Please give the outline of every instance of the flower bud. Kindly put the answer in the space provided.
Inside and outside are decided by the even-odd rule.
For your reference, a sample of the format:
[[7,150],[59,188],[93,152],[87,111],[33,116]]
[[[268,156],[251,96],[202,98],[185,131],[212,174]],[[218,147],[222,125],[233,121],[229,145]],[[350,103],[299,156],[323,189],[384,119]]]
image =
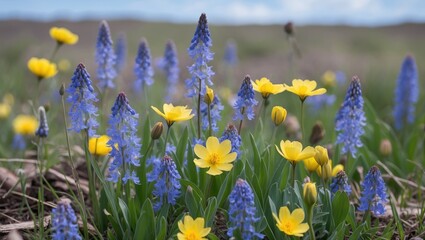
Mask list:
[[65,87],[63,83],[62,83],[60,88],[59,91],[60,96],[63,96],[65,91]]
[[151,131],[151,136],[152,140],[156,140],[160,138],[162,134],[163,130],[163,123],[161,122],[157,122],[153,127]]
[[315,159],[313,158],[315,157],[310,157],[312,158],[308,158],[304,160],[303,160],[305,167],[310,173],[316,171],[316,170],[319,166]]
[[315,146],[316,154],[314,157],[317,163],[321,166],[323,166],[328,163],[329,160],[328,153],[327,149],[321,146]]
[[[101,156],[105,156],[109,154],[111,152],[112,148],[112,147],[108,145],[109,140],[110,142],[110,137],[106,135],[102,135],[98,137],[93,137],[89,139],[88,148],[89,146],[89,152],[94,155]],[[115,146],[116,148],[118,147],[116,146]]]
[[291,22],[289,22],[284,25],[284,30],[286,34],[291,35],[293,34],[293,23]]
[[330,178],[331,180],[332,174],[332,165],[331,161],[329,161],[324,165],[322,167],[322,176],[321,176],[325,181],[325,182],[329,180]]
[[289,115],[286,120],[285,122],[285,126],[286,134],[289,136],[295,136],[299,133],[300,129],[300,125],[297,118],[295,116],[291,115]]
[[387,139],[383,139],[380,144],[380,153],[384,156],[389,156],[392,152],[392,146],[391,142]]
[[304,184],[303,191],[303,198],[306,205],[310,207],[314,205],[316,203],[317,199],[317,193],[316,184],[311,182],[307,182]]
[[204,97],[205,104],[206,102],[209,105],[213,102],[214,98],[214,93],[213,89],[212,89],[207,86],[206,89],[206,93]]
[[271,117],[273,122],[274,122],[275,126],[278,126],[286,119],[287,113],[286,109],[280,106],[274,106],[271,113]]
[[325,132],[324,128],[321,122],[319,121],[317,122],[316,122],[312,129],[312,130],[309,141],[310,141],[311,145],[315,145],[317,144],[324,138]]

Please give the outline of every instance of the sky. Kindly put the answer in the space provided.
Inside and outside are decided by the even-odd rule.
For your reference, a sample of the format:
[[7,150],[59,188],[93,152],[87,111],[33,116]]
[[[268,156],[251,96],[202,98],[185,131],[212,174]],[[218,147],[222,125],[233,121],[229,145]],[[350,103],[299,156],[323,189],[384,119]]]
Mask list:
[[409,22],[425,23],[425,0],[138,0],[88,0],[84,1],[76,0],[71,1],[45,0],[1,0],[0,20],[15,19],[34,20],[39,21],[66,20],[107,19],[134,19],[183,23],[191,23],[196,22],[202,12],[206,13],[210,24],[229,24],[233,25],[248,24],[281,24],[292,20],[299,25],[336,25],[377,26],[397,24]]

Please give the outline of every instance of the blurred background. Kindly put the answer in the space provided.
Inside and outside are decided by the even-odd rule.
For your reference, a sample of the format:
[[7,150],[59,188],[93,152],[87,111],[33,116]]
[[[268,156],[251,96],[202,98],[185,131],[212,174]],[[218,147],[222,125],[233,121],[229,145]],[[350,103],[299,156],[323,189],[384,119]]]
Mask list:
[[[254,79],[266,77],[277,83],[282,82],[288,83],[294,78],[317,80],[322,85],[328,71],[339,74],[339,78],[346,80],[338,94],[343,96],[349,79],[354,75],[358,75],[362,82],[365,96],[372,102],[381,117],[391,123],[394,88],[402,60],[409,53],[415,57],[418,66],[421,85],[423,85],[425,54],[425,0],[357,0],[353,1],[325,0],[320,1],[310,0],[296,1],[282,0],[196,1],[182,0],[178,1],[158,0],[132,1],[55,1],[20,0],[3,2],[0,11],[0,95],[11,91],[17,98],[29,95],[36,85],[36,81],[27,69],[26,63],[30,57],[50,57],[56,43],[49,37],[49,30],[52,26],[65,27],[79,35],[79,41],[75,46],[63,46],[53,60],[59,64],[60,72],[54,81],[57,86],[62,82],[68,84],[74,68],[80,62],[84,63],[96,82],[94,54],[99,22],[107,19],[114,41],[120,33],[126,35],[128,49],[125,68],[118,80],[119,90],[129,90],[135,78],[133,71],[134,60],[140,38],[145,37],[150,45],[152,57],[158,60],[163,54],[166,41],[171,38],[176,43],[180,64],[180,83],[188,77],[187,67],[192,63],[187,54],[187,49],[193,36],[199,16],[203,11],[207,15],[213,42],[214,59],[211,63],[216,74],[212,80],[218,85],[226,87],[235,93],[246,73]],[[237,62],[231,65],[224,61],[225,49],[230,40],[236,46]],[[165,84],[165,77],[156,70],[155,81]],[[285,31],[284,25],[292,21],[292,28]],[[161,89],[160,84],[155,84],[157,89]],[[423,109],[421,102],[417,109]]]

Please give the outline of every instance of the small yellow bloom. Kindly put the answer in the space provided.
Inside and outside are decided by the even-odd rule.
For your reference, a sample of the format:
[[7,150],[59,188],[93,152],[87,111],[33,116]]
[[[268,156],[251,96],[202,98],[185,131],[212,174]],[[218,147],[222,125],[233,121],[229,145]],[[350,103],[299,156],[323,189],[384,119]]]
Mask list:
[[73,45],[78,42],[79,37],[78,36],[67,29],[65,28],[52,27],[50,30],[50,34],[51,38],[55,40],[60,44],[64,44]]
[[328,154],[328,150],[325,148],[321,146],[317,146],[315,147],[316,153],[314,157],[317,163],[321,166],[325,165],[329,160]]
[[316,170],[319,166],[316,161],[314,157],[311,157],[303,160],[305,167],[310,173],[316,171]]
[[195,220],[190,216],[186,215],[182,221],[181,219],[178,223],[178,227],[180,231],[177,235],[178,240],[207,240],[206,236],[210,233],[211,229],[212,228],[204,228],[205,221],[204,218],[196,218]]
[[164,113],[162,112],[157,108],[153,106],[150,107],[156,112],[156,113],[164,118],[169,126],[171,126],[174,122],[185,121],[190,119],[193,118],[194,114],[191,114],[192,109],[187,109],[187,106],[173,106],[173,104],[165,104],[164,103],[163,108]]
[[13,106],[15,101],[14,98],[14,96],[12,94],[8,93],[6,93],[3,97],[3,103],[10,105],[8,106]]
[[61,59],[58,63],[58,67],[60,71],[65,72],[69,70],[71,66],[71,64],[69,60],[67,59]]
[[326,89],[324,88],[314,89],[318,86],[317,85],[316,81],[312,80],[308,80],[294,79],[292,82],[292,86],[285,85],[286,90],[291,92],[299,96],[300,100],[303,101],[309,96],[320,95],[326,93]]
[[11,108],[9,104],[4,103],[0,103],[0,119],[4,119],[8,117],[9,117],[11,110]]
[[89,139],[89,152],[94,155],[103,156],[105,156],[109,154],[112,149],[113,148],[108,145],[108,141],[110,140],[110,137],[106,135],[102,135],[98,137],[93,137]]
[[195,144],[194,151],[200,159],[194,159],[195,165],[201,168],[208,168],[210,169],[206,172],[211,175],[220,175],[224,171],[229,171],[233,168],[232,162],[236,160],[237,154],[236,152],[231,152],[231,148],[232,148],[230,140],[226,140],[220,143],[217,137],[209,137],[206,142],[206,147],[199,144]]
[[295,236],[302,237],[304,233],[308,231],[309,227],[307,223],[301,223],[304,221],[305,215],[305,214],[302,208],[298,208],[296,209],[291,213],[288,208],[289,207],[284,206],[286,207],[281,207],[279,211],[279,217],[274,213],[273,212],[273,216],[277,222],[276,225],[279,229],[281,231],[290,236]]
[[258,92],[261,93],[263,98],[268,98],[270,94],[274,94],[273,95],[283,92],[285,89],[284,85],[282,84],[274,84],[268,79],[264,77],[259,80],[255,80],[255,82],[251,81],[252,83],[253,89]]
[[52,63],[48,60],[43,58],[36,58],[32,57],[28,62],[27,65],[29,70],[40,79],[54,77],[57,73],[57,69],[56,64]]
[[305,203],[309,206],[311,206],[315,204],[317,200],[317,193],[316,184],[311,182],[308,182],[304,184],[303,191],[303,198]]
[[299,161],[309,158],[313,157],[316,153],[314,148],[309,146],[304,149],[303,148],[301,143],[297,141],[292,142],[288,140],[284,141],[282,140],[280,143],[280,150],[278,146],[276,146],[276,148],[280,155],[293,164],[294,164]]
[[[330,176],[335,177],[338,173],[339,172],[344,170],[344,166],[341,164],[337,164],[336,166],[332,167],[332,160],[329,160],[327,164],[323,165],[325,166],[325,178],[327,178],[327,180]],[[316,169],[316,173],[321,177],[322,177],[322,171],[320,167]]]
[[279,126],[283,121],[285,121],[287,114],[287,113],[286,109],[280,106],[275,106],[272,108],[271,117],[272,119],[275,125],[275,126]]
[[25,135],[34,135],[37,129],[39,124],[37,118],[31,115],[19,115],[13,120],[12,124],[14,131],[16,134]]
[[323,84],[328,87],[332,87],[336,85],[336,75],[333,71],[329,71],[329,70],[325,72],[322,77]]
[[206,103],[209,105],[213,102],[214,98],[214,93],[213,89],[212,89],[207,86],[206,87],[206,93],[205,98],[204,98]]

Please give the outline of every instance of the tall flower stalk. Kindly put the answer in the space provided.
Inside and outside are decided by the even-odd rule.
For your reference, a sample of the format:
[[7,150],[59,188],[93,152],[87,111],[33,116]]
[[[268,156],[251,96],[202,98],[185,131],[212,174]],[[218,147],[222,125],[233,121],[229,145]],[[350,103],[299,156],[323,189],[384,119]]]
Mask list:
[[248,120],[250,120],[254,119],[255,115],[254,111],[254,107],[259,103],[256,99],[255,101],[255,95],[250,76],[248,74],[244,79],[240,88],[237,95],[238,96],[236,101],[233,107],[235,111],[233,118],[233,120],[240,120],[239,126],[238,129],[239,134],[240,134],[243,121],[245,114]]
[[135,76],[136,74],[136,79],[134,85],[136,91],[139,92],[143,90],[146,86],[149,86],[153,84],[153,77],[154,73],[153,68],[151,64],[151,56],[149,47],[146,39],[142,38],[140,42],[137,55],[135,59],[134,72]]
[[96,51],[95,58],[96,56],[97,69],[98,85],[102,91],[102,93],[105,93],[106,89],[109,88],[111,89],[116,87],[113,81],[117,74],[115,67],[116,57],[112,44],[113,44],[110,31],[109,26],[106,21],[102,21],[100,25],[98,34],[97,38]]
[[117,38],[114,50],[116,57],[115,67],[115,71],[119,74],[122,72],[125,67],[126,63],[127,53],[127,45],[126,36],[124,33],[120,33]]
[[176,46],[172,40],[169,40],[166,44],[163,58],[160,61],[159,66],[165,74],[166,75],[167,83],[167,92],[165,98],[166,101],[168,102],[172,100],[174,95],[177,93],[177,85],[179,78],[179,72],[180,72]]

